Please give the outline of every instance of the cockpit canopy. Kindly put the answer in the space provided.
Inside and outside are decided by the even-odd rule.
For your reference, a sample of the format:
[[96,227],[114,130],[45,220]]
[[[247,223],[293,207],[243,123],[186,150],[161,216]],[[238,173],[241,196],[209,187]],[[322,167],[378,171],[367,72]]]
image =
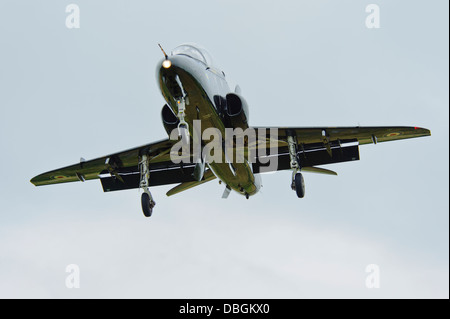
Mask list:
[[188,44],[183,44],[177,47],[172,51],[172,55],[185,55],[195,59],[207,65],[207,66],[211,66],[213,65],[211,56],[210,55],[205,49],[200,46],[196,44],[190,43],[186,43]]

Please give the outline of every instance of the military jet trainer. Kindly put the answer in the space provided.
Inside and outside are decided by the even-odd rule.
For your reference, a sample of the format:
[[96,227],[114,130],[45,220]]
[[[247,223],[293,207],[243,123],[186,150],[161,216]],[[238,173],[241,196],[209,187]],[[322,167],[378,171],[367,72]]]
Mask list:
[[100,179],[104,192],[139,188],[143,190],[141,197],[142,210],[146,217],[151,216],[155,203],[149,188],[153,186],[178,184],[166,193],[170,196],[218,178],[224,188],[223,199],[233,191],[248,198],[256,194],[261,186],[261,172],[292,170],[291,188],[300,199],[306,194],[302,172],[308,172],[337,175],[334,171],[317,166],[359,160],[359,146],[431,135],[429,130],[415,126],[382,127],[261,127],[249,125],[249,108],[238,86],[232,91],[229,87],[223,71],[214,65],[206,50],[195,44],[184,44],[175,48],[169,55],[162,49],[164,56],[157,64],[156,75],[160,90],[165,100],[161,113],[162,123],[169,138],[87,161],[81,159],[79,163],[44,173],[31,179],[31,183],[37,186]]

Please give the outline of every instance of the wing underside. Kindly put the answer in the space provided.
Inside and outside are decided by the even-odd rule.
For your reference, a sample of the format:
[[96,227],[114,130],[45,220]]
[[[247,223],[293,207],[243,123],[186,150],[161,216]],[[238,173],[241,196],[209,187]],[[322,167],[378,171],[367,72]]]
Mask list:
[[[302,167],[307,168],[313,167],[317,165],[324,165],[343,162],[359,160],[359,145],[371,144],[375,144],[383,142],[427,136],[431,135],[430,131],[424,128],[403,126],[399,127],[393,127],[388,127],[283,127],[279,128],[261,127],[256,127],[255,130],[264,130],[267,132],[265,144],[265,153],[256,157],[253,166],[254,172],[284,170],[290,168],[290,160],[288,144],[288,136],[294,137],[297,145],[297,157]],[[271,158],[276,159],[278,164],[276,166],[270,165],[265,165]],[[275,147],[270,145],[270,141],[274,142],[276,139]],[[270,128],[277,135],[270,135]]]
[[[101,178],[105,191],[113,190],[134,188],[138,187],[139,179],[139,160],[142,155],[147,155],[151,157],[150,168],[154,175],[151,182],[153,186],[166,184],[168,181],[174,183],[185,180],[184,175],[190,175],[192,168],[189,166],[184,167],[179,165],[175,165],[170,159],[170,151],[175,142],[168,140],[164,140],[145,145],[124,151],[87,161],[81,161],[80,163],[47,172],[39,175],[31,179],[31,183],[37,186],[89,180]],[[116,185],[116,181],[122,184],[121,186]]]
[[[170,157],[171,148],[178,141],[165,140],[145,145],[121,152],[105,156],[47,172],[34,177],[31,181],[35,186],[39,186],[72,182],[100,179],[104,192],[132,189],[139,188],[140,180],[140,175],[139,160],[142,155],[147,155],[150,159],[149,165],[150,173],[149,186],[156,186],[180,183],[184,185],[178,189],[184,188],[186,189],[200,184],[206,181],[212,180],[208,168],[205,172],[205,176],[204,181],[197,182],[192,175],[194,171],[195,164],[183,163],[173,163]],[[185,185],[191,185],[187,188]]]
[[[264,140],[258,140],[253,147],[264,150],[264,154],[259,153],[253,159],[253,173],[290,169],[290,160],[287,137],[294,136],[297,144],[297,156],[303,168],[311,168],[309,171],[332,174],[333,172],[314,167],[318,165],[322,165],[359,160],[359,145],[419,137],[430,135],[430,130],[416,127],[330,127],[296,128],[282,127],[284,128],[272,128],[272,132],[277,132],[276,136],[270,135],[270,128],[254,128],[264,129],[268,132]],[[140,180],[139,160],[142,155],[147,155],[150,159],[149,165],[150,171],[149,186],[155,186],[182,183],[170,192],[170,195],[214,179],[211,172],[206,171],[204,181],[195,181],[192,175],[195,164],[172,163],[170,156],[171,149],[175,142],[167,139],[91,160],[47,172],[34,177],[30,182],[37,186],[100,179],[104,192],[138,188]],[[269,159],[276,159],[278,164],[274,167],[267,165]]]

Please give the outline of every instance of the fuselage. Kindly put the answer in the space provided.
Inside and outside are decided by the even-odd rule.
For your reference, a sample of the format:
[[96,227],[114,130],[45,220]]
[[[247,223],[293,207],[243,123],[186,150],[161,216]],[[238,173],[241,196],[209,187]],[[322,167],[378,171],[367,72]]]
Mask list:
[[[209,127],[220,133],[220,144],[225,145],[226,125],[223,115],[227,94],[232,93],[225,78],[224,73],[210,64],[205,52],[200,50],[193,54],[193,50],[199,50],[194,46],[187,45],[187,53],[181,50],[178,54],[174,53],[161,61],[157,65],[156,74],[160,89],[168,105],[175,115],[179,114],[180,99],[185,102],[183,118],[188,127],[190,138],[196,133],[203,137]],[[208,152],[204,152],[206,164],[214,174],[218,178],[231,189],[243,195],[250,196],[257,193],[261,185],[260,176],[252,173],[252,164],[247,160],[242,161],[230,160],[225,151],[225,147],[220,147],[221,152],[219,161],[216,153],[214,157]],[[198,126],[201,122],[201,132],[194,132],[194,128]],[[206,142],[204,141],[201,144],[203,148]],[[197,58],[196,54],[204,54]],[[201,120],[197,122],[194,126],[194,120]]]

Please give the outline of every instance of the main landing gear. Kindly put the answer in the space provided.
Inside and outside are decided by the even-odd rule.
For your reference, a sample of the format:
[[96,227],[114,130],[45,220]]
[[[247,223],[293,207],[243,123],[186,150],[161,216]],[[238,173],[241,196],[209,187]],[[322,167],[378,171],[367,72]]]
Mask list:
[[139,187],[144,191],[141,196],[141,202],[143,213],[145,217],[151,217],[153,209],[156,204],[149,190],[149,178],[150,174],[149,167],[149,161],[147,156],[143,155],[139,164],[140,168],[140,183]]
[[305,195],[305,185],[303,175],[299,172],[293,172],[293,179],[291,187],[294,191],[295,189],[298,198],[303,198]]
[[143,213],[145,217],[150,217],[152,214],[153,208],[155,205],[155,203],[152,198],[150,192],[148,193],[144,192],[141,196],[141,202]]
[[305,195],[305,185],[303,176],[301,173],[301,167],[297,155],[297,142],[295,136],[287,136],[288,145],[289,149],[290,161],[290,166],[292,170],[292,180],[291,187],[296,193],[298,198],[303,198]]

